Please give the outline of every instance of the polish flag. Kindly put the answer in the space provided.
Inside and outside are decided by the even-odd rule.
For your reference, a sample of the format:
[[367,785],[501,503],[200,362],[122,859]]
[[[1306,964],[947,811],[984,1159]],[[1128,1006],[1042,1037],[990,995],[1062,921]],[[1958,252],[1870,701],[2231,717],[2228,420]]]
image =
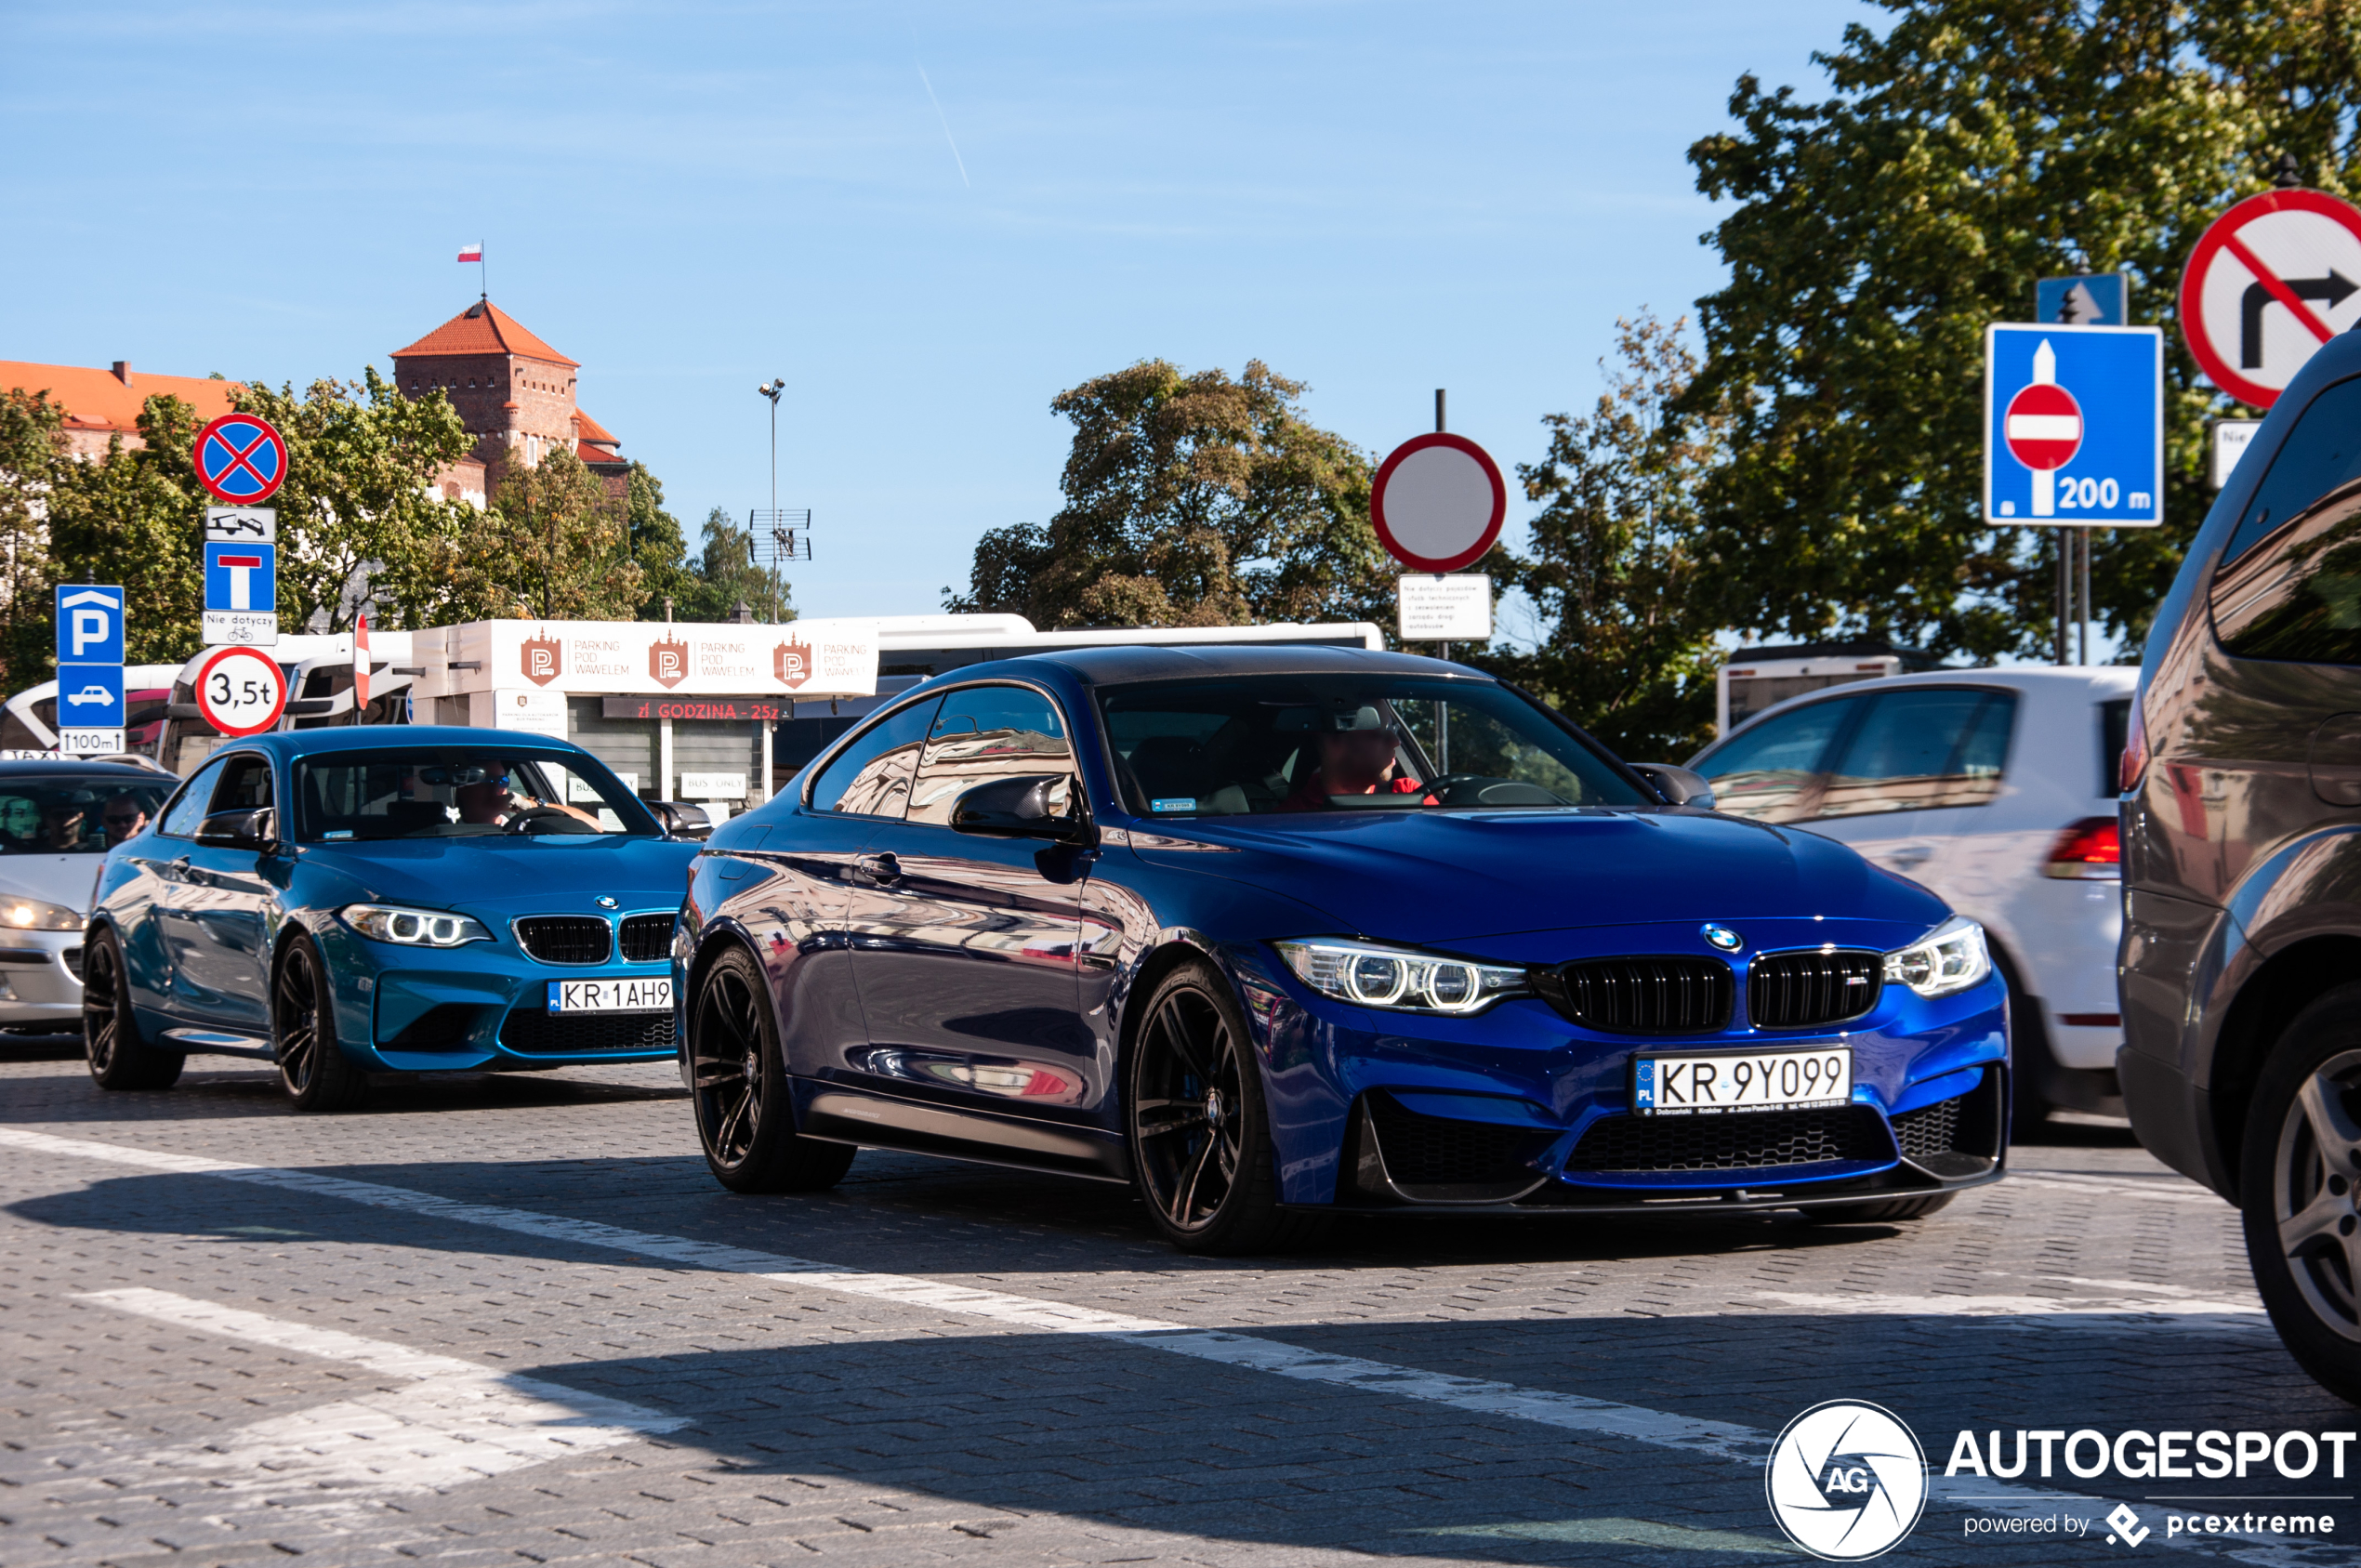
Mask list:
[[483,247],[480,242],[463,246],[457,255],[457,260],[462,263],[481,263],[483,258]]

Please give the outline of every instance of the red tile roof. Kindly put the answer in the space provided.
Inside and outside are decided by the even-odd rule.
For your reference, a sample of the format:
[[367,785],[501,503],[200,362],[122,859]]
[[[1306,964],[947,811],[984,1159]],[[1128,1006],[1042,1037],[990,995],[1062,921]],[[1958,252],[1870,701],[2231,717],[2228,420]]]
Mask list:
[[578,438],[584,441],[619,446],[619,440],[590,415],[577,408],[573,415]]
[[511,353],[576,369],[579,363],[554,349],[487,300],[481,300],[391,356],[395,359]]
[[611,448],[594,445],[587,441],[577,441],[576,455],[587,464],[621,464],[625,462],[618,453]]
[[0,361],[0,389],[17,389],[29,393],[47,390],[53,401],[67,409],[69,428],[134,431],[146,397],[167,393],[191,404],[204,422],[231,411],[232,398],[244,389],[243,384],[209,378],[166,376],[132,371],[128,386],[109,369]]

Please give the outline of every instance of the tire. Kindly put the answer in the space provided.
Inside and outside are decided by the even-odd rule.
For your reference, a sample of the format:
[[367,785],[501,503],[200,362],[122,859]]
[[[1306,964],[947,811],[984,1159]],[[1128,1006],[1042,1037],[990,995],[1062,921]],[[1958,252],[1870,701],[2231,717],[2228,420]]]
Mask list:
[[2010,1144],[2039,1142],[2054,1108],[2047,1095],[2055,1061],[2048,1043],[2046,1023],[2038,1002],[2028,995],[2016,977],[2012,965],[1997,961],[2006,987],[2011,1025],[2011,1054],[2010,1068],[2011,1103]]
[[2361,1211],[2356,1211],[2356,1178],[2361,1176],[2361,983],[2328,991],[2296,1017],[2270,1051],[2249,1106],[2240,1160],[2240,1203],[2250,1267],[2272,1322],[2290,1354],[2317,1382],[2346,1402],[2361,1405]]
[[1807,1208],[1801,1211],[1806,1219],[1814,1223],[1894,1223],[1919,1220],[1935,1213],[1951,1204],[1957,1193],[1940,1193]]
[[715,960],[700,981],[690,1013],[687,1046],[692,1102],[707,1166],[722,1187],[741,1193],[824,1192],[843,1179],[858,1152],[853,1146],[801,1137],[795,1128],[789,1082],[760,966],[744,950],[733,946]]
[[1279,1186],[1259,1065],[1242,1011],[1228,982],[1209,964],[1192,960],[1167,974],[1147,996],[1126,1067],[1125,1117],[1135,1188],[1165,1239],[1184,1251],[1219,1255],[1241,1255],[1299,1245],[1317,1233],[1319,1216],[1289,1213],[1279,1206]]
[[370,1087],[367,1072],[342,1052],[336,1037],[326,968],[310,938],[300,934],[287,943],[277,965],[271,991],[271,1033],[282,1086],[297,1110],[309,1113],[337,1113],[361,1109],[368,1100]]
[[95,1084],[108,1090],[152,1090],[172,1087],[182,1073],[186,1056],[152,1048],[141,1037],[130,1000],[125,965],[119,940],[111,929],[102,928],[86,942],[84,974],[84,1029],[88,1067]]

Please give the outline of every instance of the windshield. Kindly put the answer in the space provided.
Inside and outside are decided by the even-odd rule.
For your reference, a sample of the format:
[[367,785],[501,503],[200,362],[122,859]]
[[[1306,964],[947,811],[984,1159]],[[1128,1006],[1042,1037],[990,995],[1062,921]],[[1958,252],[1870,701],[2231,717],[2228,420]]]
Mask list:
[[177,781],[124,768],[86,774],[54,774],[0,781],[0,854],[101,853],[132,837],[147,824]]
[[471,749],[438,748],[328,757],[298,762],[296,775],[300,842],[519,836],[661,835],[652,815],[609,771],[590,759]]
[[1629,806],[1650,803],[1615,764],[1516,693],[1491,682],[1415,678],[1268,676],[1110,688],[1100,698],[1126,804],[1141,816],[1227,815],[1375,809]]

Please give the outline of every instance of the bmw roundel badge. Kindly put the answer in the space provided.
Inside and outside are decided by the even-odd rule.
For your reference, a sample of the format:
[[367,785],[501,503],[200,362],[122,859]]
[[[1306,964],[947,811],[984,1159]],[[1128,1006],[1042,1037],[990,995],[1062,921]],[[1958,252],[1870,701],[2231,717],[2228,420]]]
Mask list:
[[603,909],[612,910],[618,907],[618,901],[611,895],[599,895],[595,901],[597,906]]
[[1725,952],[1735,952],[1744,946],[1744,939],[1734,930],[1721,925],[1708,923],[1701,928],[1701,934],[1711,946]]

